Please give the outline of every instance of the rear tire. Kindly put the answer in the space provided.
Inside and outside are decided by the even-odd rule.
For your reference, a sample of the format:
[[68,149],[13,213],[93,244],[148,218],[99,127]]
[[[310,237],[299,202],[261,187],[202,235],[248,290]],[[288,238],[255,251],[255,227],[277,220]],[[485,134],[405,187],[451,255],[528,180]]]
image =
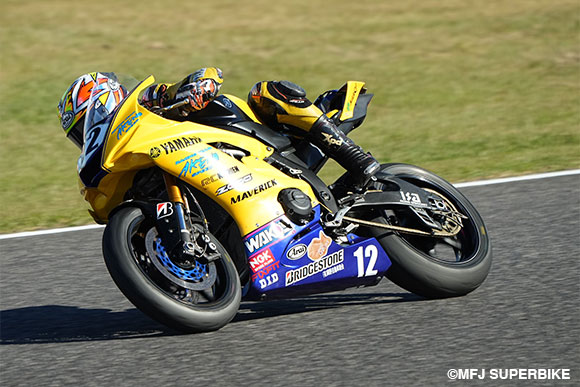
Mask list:
[[158,258],[150,256],[145,245],[151,241],[145,235],[155,230],[152,222],[148,221],[139,208],[129,207],[120,210],[112,217],[104,232],[103,241],[103,252],[106,265],[115,283],[125,296],[139,309],[153,319],[176,330],[191,333],[217,330],[226,325],[237,313],[241,299],[241,287],[237,271],[230,257],[218,241],[210,234],[211,241],[216,245],[221,257],[210,264],[215,265],[215,283],[203,292],[195,291],[179,286],[160,273],[156,266],[151,261]]
[[[433,237],[411,236],[376,228],[372,229],[372,233],[384,248],[393,264],[387,273],[387,277],[396,284],[405,289],[418,295],[429,298],[441,298],[465,295],[480,286],[487,276],[491,266],[492,256],[491,243],[483,221],[476,209],[455,187],[443,179],[430,172],[415,166],[404,164],[386,164],[381,167],[382,172],[392,174],[416,185],[434,191],[451,202],[459,211],[469,218],[463,221],[463,227],[457,236],[447,241]],[[450,251],[451,259],[443,254],[436,253],[438,245]],[[373,219],[373,221],[387,224],[386,215]]]

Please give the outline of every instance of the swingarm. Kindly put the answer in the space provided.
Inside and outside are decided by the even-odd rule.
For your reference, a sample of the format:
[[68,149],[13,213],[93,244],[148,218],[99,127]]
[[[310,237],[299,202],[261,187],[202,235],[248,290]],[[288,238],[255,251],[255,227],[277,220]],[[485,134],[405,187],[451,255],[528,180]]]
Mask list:
[[[456,235],[462,227],[462,220],[467,219],[465,215],[461,214],[454,206],[434,191],[427,188],[421,188],[400,178],[379,172],[376,176],[376,182],[381,185],[382,190],[375,190],[371,189],[361,194],[355,193],[342,198],[338,202],[341,209],[327,219],[326,226],[331,227],[338,227],[345,221],[364,226],[377,227],[410,234],[441,237],[447,237]],[[396,225],[373,222],[346,215],[360,213],[360,210],[369,210],[374,208],[398,210],[408,209],[410,213],[414,214],[422,227],[404,227]]]

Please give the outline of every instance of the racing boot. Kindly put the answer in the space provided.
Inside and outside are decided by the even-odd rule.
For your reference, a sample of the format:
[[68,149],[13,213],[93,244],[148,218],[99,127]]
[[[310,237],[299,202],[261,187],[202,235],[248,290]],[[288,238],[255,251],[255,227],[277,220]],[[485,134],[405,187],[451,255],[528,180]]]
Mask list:
[[299,129],[298,137],[305,137],[322,151],[326,155],[334,159],[349,172],[350,181],[359,187],[363,187],[378,170],[381,166],[371,155],[366,153],[344,134],[322,111],[306,98],[306,91],[298,85],[288,81],[263,81],[257,83],[251,90],[248,97],[248,104],[259,119],[268,126],[272,128],[278,128],[282,125],[288,125]]
[[312,143],[318,147],[327,155],[333,159],[340,165],[349,172],[352,182],[359,187],[364,187],[375,173],[380,169],[380,163],[370,154],[366,153],[341,131],[326,115],[322,115],[314,124],[308,132],[308,138]]

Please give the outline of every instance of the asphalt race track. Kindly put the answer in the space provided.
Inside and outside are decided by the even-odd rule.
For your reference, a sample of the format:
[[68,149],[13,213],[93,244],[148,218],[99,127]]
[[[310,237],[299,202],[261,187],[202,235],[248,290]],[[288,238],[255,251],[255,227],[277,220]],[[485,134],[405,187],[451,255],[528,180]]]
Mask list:
[[[569,176],[465,188],[461,189],[482,213],[493,241],[494,263],[489,277],[478,290],[462,298],[430,301],[412,295],[385,280],[377,286],[292,300],[263,303],[243,303],[237,318],[223,329],[209,334],[179,335],[142,315],[116,289],[106,270],[101,255],[101,229],[13,239],[0,240],[0,306],[1,312],[0,381],[1,386],[168,386],[247,385],[270,386],[344,386],[393,385],[401,386],[464,385],[580,385],[580,175]],[[570,380],[489,380],[491,369],[532,369],[570,369]],[[486,369],[487,380],[450,381],[447,375],[450,369]]]

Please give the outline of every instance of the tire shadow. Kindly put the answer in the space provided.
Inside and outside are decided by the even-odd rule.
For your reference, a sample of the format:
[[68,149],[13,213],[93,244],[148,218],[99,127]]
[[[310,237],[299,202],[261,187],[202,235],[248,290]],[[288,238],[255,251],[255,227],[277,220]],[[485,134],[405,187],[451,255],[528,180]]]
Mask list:
[[241,305],[238,313],[231,323],[233,323],[293,314],[311,312],[320,310],[340,308],[346,306],[387,304],[391,303],[424,301],[425,299],[411,293],[364,293],[366,294],[313,295],[305,297],[296,298],[263,302],[246,302]]
[[[114,311],[107,309],[90,309],[73,306],[46,305],[19,308],[0,311],[0,345],[13,345],[110,340],[114,340],[183,335],[152,320],[137,309],[130,309],[123,311]],[[340,295],[316,295],[298,298],[261,302],[243,302],[236,316],[231,323],[239,323],[247,321],[350,306],[420,301],[424,299],[409,293],[374,293],[370,294]]]
[[126,339],[168,335],[177,333],[150,319],[136,308],[123,311],[113,311],[106,309],[87,309],[74,306],[46,305],[20,308],[0,311],[0,344],[29,344]]

